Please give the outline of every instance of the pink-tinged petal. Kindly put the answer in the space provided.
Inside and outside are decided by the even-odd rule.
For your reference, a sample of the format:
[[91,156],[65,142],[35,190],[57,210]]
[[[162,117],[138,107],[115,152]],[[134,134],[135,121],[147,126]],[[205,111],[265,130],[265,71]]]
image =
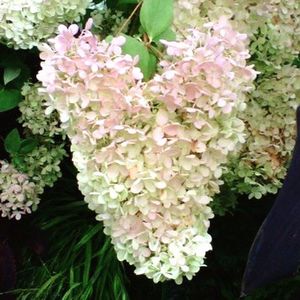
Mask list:
[[93,19],[91,18],[89,18],[86,23],[85,26],[85,30],[89,31],[89,29],[90,31],[93,25]]
[[197,98],[201,95],[201,92],[198,85],[191,83],[190,84],[186,84],[185,86],[186,92],[186,96],[189,100],[193,100]]
[[74,24],[71,24],[68,29],[72,34],[72,35],[76,35],[78,33],[79,29],[78,25]]
[[134,79],[138,80],[142,80],[143,78],[143,74],[140,69],[141,68],[134,67],[132,73]]
[[115,45],[120,46],[124,45],[126,42],[126,38],[123,36],[119,36],[114,38],[113,39],[111,43],[111,44]]
[[168,115],[167,111],[166,111],[162,109],[160,109],[157,114],[156,117],[156,123],[160,126],[164,126],[168,121],[168,117],[169,119]]
[[170,136],[174,136],[178,135],[179,129],[180,127],[177,125],[166,125],[168,126],[164,126],[163,130],[165,134],[169,135]]
[[141,192],[143,190],[144,186],[143,182],[139,179],[138,179],[134,181],[132,185],[130,190],[133,194],[137,194]]
[[63,26],[62,24],[58,26],[58,32],[61,34],[68,30],[68,29],[64,24]]
[[106,133],[104,129],[100,127],[100,128],[94,131],[93,133],[93,137],[97,139],[99,139],[103,138]]
[[164,133],[161,127],[158,127],[154,129],[153,134],[153,138],[155,141],[159,141],[163,139],[164,135]]

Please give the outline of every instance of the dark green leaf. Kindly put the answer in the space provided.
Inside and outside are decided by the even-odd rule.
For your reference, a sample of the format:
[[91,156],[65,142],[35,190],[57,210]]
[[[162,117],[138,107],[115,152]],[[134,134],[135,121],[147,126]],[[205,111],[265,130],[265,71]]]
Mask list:
[[157,37],[165,31],[170,28],[173,18],[173,0],[144,0],[141,8],[140,15],[140,21],[144,29],[148,35],[151,41]]
[[151,53],[150,52],[149,57],[148,66],[147,71],[145,75],[145,79],[148,80],[152,78],[156,71],[157,65],[157,60],[156,56]]
[[20,102],[22,97],[20,91],[12,89],[10,90],[4,90],[0,91],[0,112],[4,112],[14,108],[18,106],[19,102]]
[[26,154],[31,152],[37,147],[38,143],[36,139],[32,138],[28,138],[24,140],[23,140],[20,145],[19,153],[22,154]]
[[4,73],[3,77],[4,83],[5,85],[17,78],[20,74],[21,73],[21,69],[20,68],[16,68],[10,67],[4,69]]
[[15,127],[6,137],[4,143],[5,148],[8,153],[16,153],[19,151],[21,143],[21,139],[18,131]]
[[118,3],[118,5],[127,4],[136,4],[140,1],[138,0],[119,0]]
[[145,47],[143,43],[134,38],[130,36],[124,35],[126,38],[126,42],[123,46],[122,48],[123,52],[132,56],[132,57],[139,56],[139,61],[138,65],[144,75],[144,79],[147,80],[149,79],[149,69],[149,65],[150,55],[147,48]]
[[76,245],[74,249],[75,250],[77,251],[79,248],[83,246],[91,240],[96,234],[100,234],[102,230],[102,224],[98,224],[89,229],[89,230],[81,239]]

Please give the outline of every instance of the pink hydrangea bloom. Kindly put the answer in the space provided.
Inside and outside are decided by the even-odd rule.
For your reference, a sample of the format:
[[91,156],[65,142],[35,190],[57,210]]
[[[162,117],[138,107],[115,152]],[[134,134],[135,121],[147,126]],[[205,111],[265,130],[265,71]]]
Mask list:
[[142,81],[141,70],[136,66],[138,59],[122,53],[123,37],[114,38],[111,42],[100,41],[86,29],[77,37],[71,35],[73,28],[61,28],[60,34],[49,42],[50,46],[44,46],[42,69],[37,76],[50,96],[49,107],[58,110],[62,122],[72,143],[73,160],[79,172],[78,177],[79,186],[90,208],[97,213],[97,219],[104,222],[105,232],[111,236],[118,258],[136,266],[136,274],[144,274],[156,282],[172,279],[180,283],[184,275],[190,279],[204,264],[205,253],[211,249],[211,237],[207,232],[213,213],[208,205],[221,184],[222,166],[227,160],[227,156],[244,140],[243,122],[236,117],[239,111],[244,105],[245,95],[257,73],[245,63],[249,55],[245,45],[245,36],[234,31],[224,18],[217,23],[209,25],[203,33],[193,29],[184,41],[174,42],[163,41],[167,49],[167,55],[155,77],[147,83]]

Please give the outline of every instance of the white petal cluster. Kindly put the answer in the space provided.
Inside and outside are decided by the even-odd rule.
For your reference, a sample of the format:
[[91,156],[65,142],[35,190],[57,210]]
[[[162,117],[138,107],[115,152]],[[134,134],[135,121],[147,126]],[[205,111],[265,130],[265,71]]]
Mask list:
[[31,213],[31,211],[36,209],[39,199],[37,195],[36,187],[34,183],[30,181],[29,177],[26,175],[17,171],[13,166],[4,161],[0,160],[0,212],[2,217],[7,217],[11,219],[15,218],[15,219],[19,220],[23,214]]
[[90,4],[92,0],[9,0],[0,0],[0,42],[7,44],[7,45],[16,49],[29,49],[38,45],[42,41],[54,34],[57,28],[57,24],[79,21],[80,16],[85,14],[87,8]]
[[41,56],[44,61],[38,77],[51,97],[50,109],[56,109],[72,143],[73,160],[79,172],[78,177],[79,186],[90,208],[97,213],[97,219],[104,222],[105,232],[110,235],[119,259],[124,260],[136,266],[136,273],[143,274],[157,282],[172,279],[180,283],[185,275],[189,280],[203,266],[206,252],[211,249],[211,237],[207,232],[212,212],[208,205],[219,188],[222,166],[227,160],[228,154],[244,141],[244,124],[236,115],[244,108],[245,94],[251,89],[256,73],[245,61],[250,56],[245,43],[246,36],[238,33],[231,28],[226,19],[222,18],[219,22],[207,25],[203,33],[192,29],[185,39],[179,42],[161,41],[166,47],[167,56],[160,64],[159,74],[146,83],[142,81],[143,75],[137,65],[137,59],[121,53],[125,37],[114,38],[111,42],[100,41],[86,28],[77,38],[78,26],[72,25],[68,28],[60,26],[60,34],[43,46]]

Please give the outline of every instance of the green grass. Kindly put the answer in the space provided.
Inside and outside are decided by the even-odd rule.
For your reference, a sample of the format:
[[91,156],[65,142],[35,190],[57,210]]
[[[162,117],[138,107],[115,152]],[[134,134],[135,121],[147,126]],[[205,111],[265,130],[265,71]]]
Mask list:
[[69,300],[127,300],[128,296],[125,285],[126,279],[122,264],[117,259],[109,238],[103,232],[102,223],[96,221],[94,213],[88,210],[87,206],[78,190],[74,171],[69,171],[63,178],[58,181],[54,188],[45,193],[38,211],[32,216],[32,225],[36,226],[42,230],[42,235],[47,242],[46,250],[46,256],[42,258],[27,251],[23,253],[25,261],[22,268],[18,274],[18,288],[12,292],[21,300],[31,299],[38,300],[56,299]]

